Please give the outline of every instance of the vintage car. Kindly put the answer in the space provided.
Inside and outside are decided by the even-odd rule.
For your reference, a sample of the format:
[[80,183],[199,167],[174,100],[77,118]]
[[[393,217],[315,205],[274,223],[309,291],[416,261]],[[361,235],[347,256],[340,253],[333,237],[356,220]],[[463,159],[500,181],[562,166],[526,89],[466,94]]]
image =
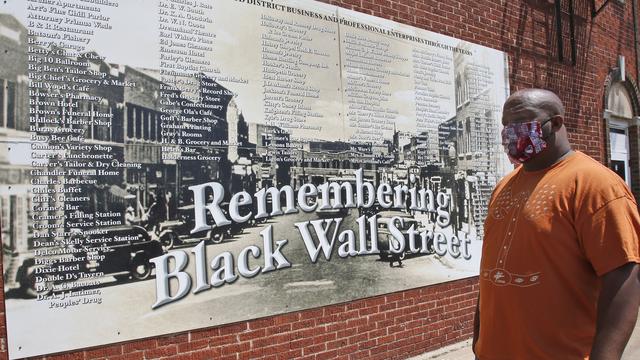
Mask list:
[[146,230],[139,226],[120,225],[95,229],[85,232],[74,229],[70,230],[71,235],[62,242],[51,242],[51,246],[37,248],[40,253],[30,252],[21,256],[21,262],[10,280],[19,285],[19,290],[24,294],[31,297],[70,287],[66,284],[88,279],[95,279],[111,276],[120,281],[132,278],[136,280],[143,280],[148,278],[152,275],[153,264],[148,260],[163,254],[162,247],[158,241],[152,240]]
[[[408,255],[422,255],[427,254],[421,252],[414,254],[410,251],[409,242],[409,237],[406,231],[413,225],[415,230],[418,232],[423,231],[421,223],[412,216],[412,215],[402,211],[383,211],[378,214],[377,221],[377,243],[379,251],[379,257],[383,260],[387,260],[395,258],[403,260]],[[402,219],[402,225],[400,221],[396,221],[395,226],[403,233],[405,240],[405,244],[404,251],[400,253],[391,252],[390,246],[398,250],[400,245],[398,241],[390,232],[388,228],[389,221],[395,217],[398,217]],[[433,247],[432,240],[427,245],[430,250]],[[420,241],[418,236],[415,241]]]
[[[178,219],[165,221],[160,223],[157,235],[162,246],[165,251],[169,250],[178,245],[205,240],[216,244],[220,243],[226,238],[242,233],[246,225],[234,223],[225,226],[219,227],[214,224],[212,228],[192,234],[191,231],[195,226],[194,204],[178,208]],[[209,224],[213,223],[211,216],[207,210],[207,221]]]

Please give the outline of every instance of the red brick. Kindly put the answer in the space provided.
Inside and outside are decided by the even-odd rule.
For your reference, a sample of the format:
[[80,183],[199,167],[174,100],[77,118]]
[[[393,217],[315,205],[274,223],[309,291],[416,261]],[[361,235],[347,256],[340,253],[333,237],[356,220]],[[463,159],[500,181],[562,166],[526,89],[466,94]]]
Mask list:
[[296,322],[298,321],[300,317],[300,313],[292,313],[288,314],[282,315],[276,317],[274,320],[274,324],[277,325],[287,324],[291,323]]
[[310,346],[314,343],[312,338],[308,337],[306,337],[298,340],[294,340],[290,342],[290,348],[293,349],[302,348]]
[[201,360],[218,359],[220,356],[220,349],[218,348],[214,348],[210,349],[206,349],[198,350],[194,351],[189,354],[191,359],[196,360]]
[[238,358],[238,354],[229,354],[231,355],[222,356],[217,359],[218,360],[237,360]]
[[49,356],[48,355],[47,360],[81,360],[85,359],[85,355],[84,352],[75,352],[73,353],[60,354]]
[[283,360],[298,359],[302,357],[302,350],[300,349],[294,349],[296,350],[291,350],[287,352],[283,353],[277,354],[277,359],[279,360]]
[[293,340],[304,338],[310,338],[317,334],[318,334],[318,330],[314,329],[306,329],[302,330],[299,330],[291,333],[290,335],[290,339]]
[[105,357],[113,356],[122,354],[122,345],[118,344],[119,345],[113,345],[85,351],[85,359],[95,359]]
[[149,349],[145,351],[144,352],[144,356],[149,359],[165,357],[171,356],[177,354],[177,346],[175,345],[169,345],[169,346],[154,348],[156,349]]
[[237,334],[247,330],[248,328],[247,324],[248,323],[244,322],[243,323],[239,323],[219,328],[220,335],[226,335]]
[[[290,344],[286,343],[282,344],[279,344],[262,348],[263,349],[260,349],[262,354],[267,355],[278,355],[291,350]],[[292,349],[295,350],[301,350],[299,349]]]
[[353,331],[352,331],[348,329],[346,330],[342,330],[337,332],[336,334],[338,338],[346,338],[352,335],[353,335]]
[[337,348],[338,355],[350,355],[355,353],[358,349],[357,345],[349,345],[351,346],[342,347],[338,349]]
[[377,313],[368,317],[369,322],[376,322],[383,321],[386,317],[384,313]]
[[324,308],[323,316],[328,316],[346,312],[346,306],[344,305],[338,305],[336,306],[331,306]]
[[377,344],[391,343],[395,340],[395,336],[393,335],[387,335],[389,336],[384,336],[377,339]]
[[285,333],[286,332],[291,331],[291,324],[282,324],[284,325],[280,325],[271,327],[265,329],[266,331],[266,335],[268,336]]
[[140,360],[144,359],[144,356],[142,351],[136,351],[138,352],[128,353],[123,355],[111,356],[108,357],[108,360]]
[[361,309],[367,307],[367,305],[365,301],[363,300],[358,300],[354,301],[345,305],[346,311],[356,310]]
[[300,320],[304,320],[313,319],[319,318],[323,316],[323,310],[321,309],[316,309],[312,310],[307,310],[300,313]]
[[348,327],[347,326],[346,322],[342,321],[343,322],[339,322],[330,324],[329,323],[326,327],[327,332],[335,332],[346,329]]
[[363,316],[377,313],[379,311],[377,307],[371,307],[367,308],[361,309],[357,312],[359,316]]
[[141,350],[144,350],[157,347],[158,342],[157,339],[145,339],[147,340],[143,340],[122,344],[123,352],[124,353],[128,353]]
[[264,348],[252,348],[250,351],[238,354],[240,360],[241,359],[254,359],[263,357],[266,354],[262,353],[264,352]]
[[316,324],[319,325],[331,323],[333,323],[339,320],[338,316],[336,315],[330,315],[328,316],[324,316],[320,318],[316,319]]
[[352,336],[347,339],[349,344],[352,344],[359,343],[359,342],[367,340],[367,334],[357,334],[353,336]]
[[376,345],[378,343],[374,340],[369,340],[367,341],[366,341],[358,343],[358,349],[361,350],[370,348]]
[[219,335],[219,329],[217,328],[213,328],[211,329],[207,329],[194,331],[190,332],[189,337],[190,335],[190,340],[196,340],[200,339],[207,338],[207,339],[215,337]]
[[189,340],[189,335],[187,334],[181,334],[179,335],[174,335],[162,337],[158,338],[157,341],[158,347],[162,347],[168,345],[181,343],[185,342]]
[[302,349],[304,355],[312,354],[316,354],[320,352],[322,352],[326,350],[326,344],[322,343],[320,344],[318,344],[309,346]]
[[199,339],[201,340],[192,341],[179,344],[178,345],[178,353],[192,352],[192,351],[209,347],[209,339]]
[[267,331],[263,328],[257,330],[245,332],[238,335],[239,340],[241,341],[257,339],[257,338],[264,337]]
[[379,306],[381,312],[382,312],[397,308],[397,303],[387,303]]
[[338,340],[327,342],[326,347],[327,345],[327,350],[331,350],[336,349],[343,347],[347,345],[347,340],[345,339],[340,339]]
[[324,334],[317,336],[312,339],[314,344],[326,343],[329,341],[336,340],[337,336],[337,334],[335,333],[327,333],[329,334]]
[[234,344],[222,346],[220,349],[222,355],[236,354],[241,352],[248,351],[251,347],[249,342],[246,342],[242,343]]
[[382,328],[382,329],[375,330],[368,333],[368,337],[369,339],[378,338],[387,335],[387,330],[386,328]]
[[292,324],[292,330],[295,330],[307,328],[315,326],[316,322],[316,320],[314,319],[309,319],[307,320],[299,321]]
[[330,350],[332,351],[323,352],[316,355],[316,359],[319,360],[323,360],[332,359],[336,357],[337,355],[337,350]]
[[209,339],[210,345],[212,347],[216,346],[225,345],[237,342],[237,336],[235,335],[228,335],[224,336],[219,336]]
[[363,326],[367,324],[367,319],[365,318],[360,318],[358,319],[354,319],[347,321],[347,328],[353,329],[354,328],[361,326]]
[[399,293],[390,294],[385,296],[385,301],[387,304],[390,303],[396,302],[402,300],[404,296],[403,293],[399,292]]
[[297,358],[296,360],[315,360],[315,355],[307,355],[309,356],[305,356]]
[[249,328],[250,330],[254,330],[273,326],[274,324],[274,318],[264,318],[266,319],[262,319],[254,320],[248,323]]
[[353,359],[366,359],[371,356],[369,350],[363,350],[361,351],[356,352],[350,357]]
[[385,301],[385,297],[380,296],[382,297],[378,297],[367,299],[365,301],[366,307],[375,307],[384,304],[386,300]]

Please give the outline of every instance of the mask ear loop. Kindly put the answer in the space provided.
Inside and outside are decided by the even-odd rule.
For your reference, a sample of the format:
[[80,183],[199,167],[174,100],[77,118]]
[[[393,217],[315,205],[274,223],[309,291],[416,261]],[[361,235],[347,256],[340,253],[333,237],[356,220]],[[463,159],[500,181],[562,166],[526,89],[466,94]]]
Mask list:
[[[558,115],[552,115],[541,123],[540,126],[540,130],[542,133],[543,129],[542,130],[543,126],[547,124],[546,123],[550,122],[551,120],[552,119]],[[555,135],[555,132],[551,132],[546,136],[542,136],[540,137],[541,139],[546,141],[551,135]]]

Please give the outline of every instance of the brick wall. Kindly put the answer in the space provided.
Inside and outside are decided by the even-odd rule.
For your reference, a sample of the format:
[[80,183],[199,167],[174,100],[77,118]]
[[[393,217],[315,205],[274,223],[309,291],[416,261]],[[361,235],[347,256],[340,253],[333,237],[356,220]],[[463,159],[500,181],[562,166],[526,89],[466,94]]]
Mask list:
[[[616,65],[617,55],[625,55],[628,74],[636,81],[632,11],[631,0],[622,5],[613,0],[594,21],[590,14],[590,1],[574,0],[576,51],[575,64],[571,61],[569,41],[569,15],[563,15],[563,52],[566,58],[560,63],[553,5],[546,0],[511,1],[501,0],[447,1],[375,0],[342,0],[329,3],[441,33],[504,51],[509,54],[509,78],[512,91],[532,86],[548,88],[557,92],[565,103],[567,110],[566,122],[576,149],[583,151],[601,161],[606,161],[603,113],[604,83],[608,74]],[[47,357],[47,359],[141,359],[145,358],[226,359],[262,358],[277,359],[376,358],[381,359],[406,358],[471,336],[473,311],[478,288],[477,279],[466,279],[352,302],[207,329],[131,342]],[[2,317],[0,357],[6,356],[6,332],[2,300]],[[561,2],[564,10],[568,9],[568,0]],[[597,7],[605,1],[596,1]]]
[[[478,286],[477,279],[474,278],[354,301],[346,304],[340,304],[206,329],[89,349],[46,357],[46,359],[99,359],[126,360],[166,358],[187,360],[192,359],[332,359],[336,358],[381,359],[404,358],[459,341],[470,336],[472,332],[473,313]],[[6,331],[3,323],[1,335],[6,342]],[[6,352],[6,345],[3,341],[2,350]]]

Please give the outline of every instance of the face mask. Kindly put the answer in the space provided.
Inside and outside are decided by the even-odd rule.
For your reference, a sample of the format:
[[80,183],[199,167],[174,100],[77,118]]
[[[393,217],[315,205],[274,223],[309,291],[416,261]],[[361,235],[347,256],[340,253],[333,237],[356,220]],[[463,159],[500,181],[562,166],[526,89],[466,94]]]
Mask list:
[[547,148],[547,143],[542,136],[542,126],[551,119],[548,119],[543,122],[534,121],[522,123],[514,123],[505,126],[502,131],[502,143],[507,154],[511,162],[515,164],[521,164],[528,161],[543,151]]

